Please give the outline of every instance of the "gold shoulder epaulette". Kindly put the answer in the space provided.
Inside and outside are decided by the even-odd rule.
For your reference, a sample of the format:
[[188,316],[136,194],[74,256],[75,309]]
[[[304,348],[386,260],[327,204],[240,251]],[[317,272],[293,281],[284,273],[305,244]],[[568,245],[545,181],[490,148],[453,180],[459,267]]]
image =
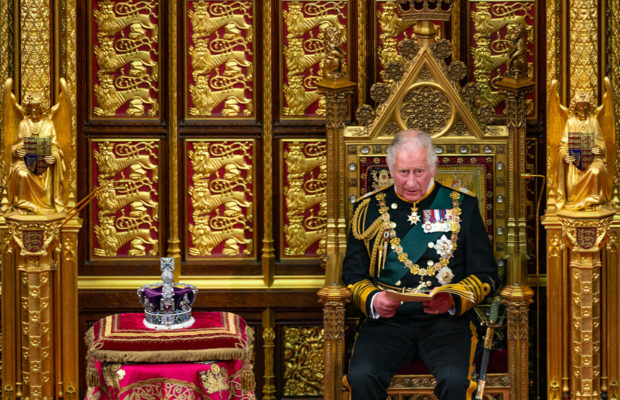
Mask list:
[[372,196],[381,191],[391,186],[391,184],[379,188],[370,192],[366,193],[360,197],[359,197],[358,201]]
[[462,194],[468,195],[473,197],[477,197],[475,193],[463,187],[459,187],[455,188],[450,188],[453,190],[458,192]]

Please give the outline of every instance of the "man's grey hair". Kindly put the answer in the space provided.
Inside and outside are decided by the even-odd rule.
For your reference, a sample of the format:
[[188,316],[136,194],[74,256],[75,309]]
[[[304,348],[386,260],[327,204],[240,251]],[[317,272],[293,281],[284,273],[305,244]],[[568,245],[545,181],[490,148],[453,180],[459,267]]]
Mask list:
[[403,130],[396,134],[387,149],[387,163],[390,170],[393,168],[397,151],[409,147],[420,147],[426,149],[427,153],[427,164],[433,169],[435,169],[437,162],[437,156],[430,135],[422,131],[416,130]]

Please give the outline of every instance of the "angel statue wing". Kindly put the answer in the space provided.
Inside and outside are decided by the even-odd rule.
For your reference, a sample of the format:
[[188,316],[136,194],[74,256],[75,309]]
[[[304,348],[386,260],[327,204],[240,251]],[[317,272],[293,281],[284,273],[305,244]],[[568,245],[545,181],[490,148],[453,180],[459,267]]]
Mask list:
[[614,116],[613,89],[609,77],[605,77],[603,83],[605,90],[601,104],[596,110],[595,114],[598,120],[601,129],[605,144],[605,155],[607,164],[606,166],[608,171],[606,184],[609,191],[608,193],[613,193],[613,183],[615,175],[617,149],[616,146],[616,129]]
[[551,84],[547,96],[548,100],[547,117],[547,128],[548,164],[547,169],[552,189],[558,187],[560,177],[557,176],[557,166],[559,161],[559,150],[560,144],[567,121],[569,117],[569,109],[561,104],[558,88],[559,82],[554,79]]
[[[70,164],[75,162],[75,157],[71,157],[72,142],[72,106],[65,78],[60,78],[60,92],[57,103],[50,109],[51,116],[56,134],[58,144],[62,151],[68,169],[76,167]],[[70,192],[70,180],[68,175],[63,181],[63,192],[66,197]],[[67,199],[65,198],[65,205]]]
[[[2,122],[3,124],[1,144],[3,147],[3,154],[4,176],[7,180],[12,163],[12,148],[15,143],[19,124],[24,117],[24,112],[22,108],[17,102],[16,98],[12,91],[13,80],[9,77],[5,82],[4,86],[3,103],[4,107],[2,117]],[[2,193],[2,197],[6,195],[6,193]]]

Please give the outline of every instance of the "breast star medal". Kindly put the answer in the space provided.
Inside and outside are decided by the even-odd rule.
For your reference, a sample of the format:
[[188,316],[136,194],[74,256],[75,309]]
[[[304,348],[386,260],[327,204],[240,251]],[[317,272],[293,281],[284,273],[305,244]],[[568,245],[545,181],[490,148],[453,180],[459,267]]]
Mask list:
[[411,225],[415,225],[420,221],[420,217],[418,213],[417,204],[414,202],[413,206],[411,208],[411,213],[408,217],[408,221],[409,221]]

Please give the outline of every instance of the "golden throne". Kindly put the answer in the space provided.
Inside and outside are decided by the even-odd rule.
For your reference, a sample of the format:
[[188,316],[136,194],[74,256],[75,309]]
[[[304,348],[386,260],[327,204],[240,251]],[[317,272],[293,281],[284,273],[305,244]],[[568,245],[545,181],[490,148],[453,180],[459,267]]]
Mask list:
[[[328,187],[328,210],[326,276],[325,286],[317,293],[324,305],[325,355],[324,399],[334,399],[343,397],[342,377],[345,370],[345,341],[347,320],[344,309],[350,295],[340,280],[341,266],[346,247],[347,222],[352,211],[352,204],[362,195],[390,182],[385,159],[387,145],[399,130],[411,128],[421,129],[432,135],[439,161],[439,167],[436,179],[445,185],[469,190],[478,197],[480,209],[500,268],[499,275],[508,277],[501,295],[507,311],[507,362],[502,372],[488,375],[484,397],[490,399],[527,398],[528,354],[527,310],[533,292],[523,284],[525,236],[519,199],[524,199],[524,189],[519,177],[524,171],[519,155],[523,148],[525,129],[523,110],[524,93],[534,84],[529,79],[517,76],[504,77],[499,83],[507,93],[508,124],[501,126],[492,124],[494,110],[478,101],[480,94],[475,84],[460,85],[468,70],[461,61],[445,63],[452,54],[452,42],[437,38],[434,23],[420,18],[416,25],[416,40],[404,40],[399,45],[399,59],[387,63],[384,72],[385,82],[373,84],[370,94],[377,106],[362,105],[356,112],[358,126],[344,126],[344,113],[350,106],[347,99],[355,86],[342,72],[331,76],[327,70],[319,85],[325,94],[327,107]],[[412,395],[433,398],[434,380],[431,375],[402,375],[396,374],[388,393],[392,399]],[[327,48],[337,47],[338,43],[326,43]]]

